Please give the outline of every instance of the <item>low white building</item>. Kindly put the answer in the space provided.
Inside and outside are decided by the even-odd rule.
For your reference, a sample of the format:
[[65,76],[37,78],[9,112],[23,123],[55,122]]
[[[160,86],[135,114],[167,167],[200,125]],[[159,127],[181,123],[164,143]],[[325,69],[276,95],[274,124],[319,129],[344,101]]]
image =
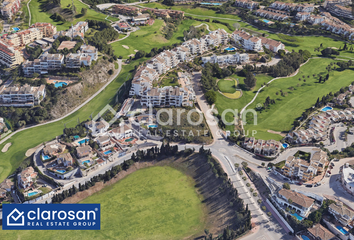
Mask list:
[[105,120],[102,120],[98,121],[89,121],[85,123],[85,127],[92,131],[92,134],[94,137],[104,133],[108,130],[109,126],[109,125]]
[[[354,219],[354,211],[346,207],[342,202],[338,201],[339,202],[333,203],[329,206],[328,210],[335,218],[335,219],[343,225],[346,226],[350,224]],[[350,227],[352,227],[351,225]]]
[[303,217],[307,217],[310,211],[314,204],[315,200],[295,191],[285,189],[281,189],[275,196],[276,197],[276,201],[282,206],[287,207],[292,210],[295,210],[297,214],[298,214]]
[[247,53],[240,54],[238,53],[234,53],[236,54],[223,55],[217,56],[214,54],[213,56],[207,57],[202,57],[201,60],[203,61],[203,65],[204,64],[208,62],[213,63],[217,63],[220,65],[230,65],[234,64],[247,62],[249,61],[249,57]]
[[350,194],[354,195],[354,170],[350,167],[348,163],[346,163],[343,167],[341,177],[341,181],[343,186]]
[[133,132],[131,127],[125,124],[124,124],[120,126],[115,128],[110,131],[110,135],[115,138],[118,139],[126,138],[131,137],[133,136]]
[[237,44],[241,45],[245,50],[260,51],[262,48],[262,41],[261,39],[250,34],[242,30],[235,30],[232,34],[232,40]]

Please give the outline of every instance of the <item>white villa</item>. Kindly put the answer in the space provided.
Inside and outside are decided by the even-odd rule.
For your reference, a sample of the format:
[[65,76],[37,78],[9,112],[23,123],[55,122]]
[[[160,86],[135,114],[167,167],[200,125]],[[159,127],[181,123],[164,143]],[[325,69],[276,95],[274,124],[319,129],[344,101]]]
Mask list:
[[[308,197],[300,193],[290,190],[285,189],[281,189],[275,196],[276,197],[276,201],[282,206],[287,207],[296,211],[296,213],[303,217],[306,217],[309,213],[314,204],[314,199]],[[291,203],[289,203],[289,199],[291,199]]]
[[92,134],[94,137],[104,133],[108,130],[109,126],[109,125],[105,120],[102,120],[98,121],[89,121],[85,123],[85,127],[92,131]]

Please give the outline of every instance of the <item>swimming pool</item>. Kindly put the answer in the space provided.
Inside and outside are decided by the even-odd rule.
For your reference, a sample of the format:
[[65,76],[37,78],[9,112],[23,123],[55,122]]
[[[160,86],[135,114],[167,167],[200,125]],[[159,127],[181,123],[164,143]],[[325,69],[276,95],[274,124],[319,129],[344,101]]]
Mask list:
[[130,142],[134,140],[134,138],[128,138],[130,139],[126,139],[125,142]]
[[30,197],[33,196],[39,193],[40,192],[33,191],[35,192],[31,192],[27,194],[29,198]]
[[106,155],[107,155],[113,152],[111,151],[113,150],[109,150],[103,153]]
[[62,174],[66,172],[65,170],[56,170],[57,172],[62,173]]
[[283,143],[282,146],[283,148],[287,148],[288,146],[288,144],[287,143]]
[[65,82],[57,82],[54,84],[56,88],[61,87],[63,87],[63,84],[65,86],[69,85]]
[[333,108],[328,106],[325,107],[320,110],[324,112],[328,111],[333,110]]
[[266,23],[269,23],[270,21],[265,19],[261,20]]
[[230,51],[235,51],[237,49],[233,47],[232,48],[228,47],[229,48],[225,48],[225,50]]
[[303,235],[300,237],[304,240],[310,240],[307,236]]
[[291,215],[296,217],[298,219],[296,220],[302,221],[303,219],[304,218],[300,216],[296,213],[292,214]]
[[19,31],[21,29],[17,27],[13,27],[15,28],[11,28],[15,31]]
[[43,160],[47,160],[51,158],[47,155],[42,155]]
[[157,125],[149,125],[149,128],[157,128],[159,126]]
[[80,145],[85,143],[90,141],[88,140],[90,139],[84,139],[77,142],[80,144]]
[[81,137],[77,135],[74,135],[73,138],[77,140],[78,139]]
[[339,226],[336,226],[337,229],[345,235],[348,234],[348,230],[347,232],[343,227]]
[[90,162],[90,160],[86,160],[82,162],[83,166],[85,163],[89,164]]
[[204,2],[199,4],[204,5],[210,5],[219,6],[223,4],[221,3],[206,3]]

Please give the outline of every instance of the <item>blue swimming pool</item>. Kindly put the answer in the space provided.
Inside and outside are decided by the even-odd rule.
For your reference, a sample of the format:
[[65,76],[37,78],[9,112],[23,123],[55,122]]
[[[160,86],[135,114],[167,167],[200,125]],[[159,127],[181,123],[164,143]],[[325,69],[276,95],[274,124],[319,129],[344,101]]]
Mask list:
[[90,139],[84,139],[77,142],[80,144],[80,145],[85,143],[90,141],[88,140]]
[[39,193],[35,191],[33,192],[28,193],[28,197],[34,196],[35,195]]
[[149,125],[149,128],[157,128],[159,126],[155,124],[156,125]]
[[62,173],[62,174],[66,172],[65,170],[56,170],[57,172]]
[[307,236],[303,235],[300,237],[304,240],[310,240]]
[[225,50],[230,51],[235,51],[237,49],[233,47],[232,48],[228,47],[229,48],[225,48]]
[[296,213],[292,214],[291,215],[296,217],[299,221],[302,221],[303,219],[304,218],[300,216]]
[[51,158],[47,155],[42,155],[43,160],[47,160]]
[[210,5],[219,6],[223,4],[221,3],[206,3],[204,2],[199,4],[204,5]]
[[269,23],[270,21],[265,19],[261,20],[266,23]]
[[76,135],[75,135],[72,137],[76,140],[80,138],[80,136]]
[[85,163],[89,164],[90,162],[90,160],[86,160],[82,162],[83,166]]
[[288,146],[288,144],[287,143],[283,143],[282,146],[283,148],[287,148]]
[[15,28],[11,28],[15,31],[19,31],[21,29],[17,27],[13,27]]
[[56,88],[65,86],[69,85],[65,82],[57,82],[54,84]]
[[348,234],[348,230],[347,232],[343,227],[339,226],[336,226],[337,229],[345,235]]
[[103,153],[106,155],[107,155],[113,152],[111,151],[113,150],[109,150]]
[[328,111],[333,110],[333,108],[328,106],[325,107],[320,110],[324,112]]

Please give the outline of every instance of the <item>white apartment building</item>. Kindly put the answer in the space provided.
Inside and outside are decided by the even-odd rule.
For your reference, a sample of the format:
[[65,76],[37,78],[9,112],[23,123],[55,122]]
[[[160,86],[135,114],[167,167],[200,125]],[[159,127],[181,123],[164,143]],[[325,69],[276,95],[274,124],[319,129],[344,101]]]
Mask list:
[[0,87],[0,106],[26,107],[31,107],[40,103],[42,99],[44,99],[46,94],[45,85],[42,85],[38,87],[29,86],[27,84],[23,86],[16,86],[8,87],[4,86],[4,85]]
[[0,40],[0,63],[7,66],[8,67],[13,67],[13,66],[21,64],[23,61],[23,57],[22,57],[20,52],[15,48],[11,46],[10,46],[6,43],[5,43]]
[[132,81],[132,85],[129,94],[131,96],[135,95],[140,96],[142,96],[143,92],[148,89],[152,87],[152,82],[158,78],[159,76],[158,72],[150,66],[144,66],[139,69],[136,73]]
[[259,3],[249,0],[236,0],[235,2],[235,6],[238,7],[245,8],[251,10],[256,9],[258,7]]
[[277,50],[285,50],[285,45],[279,41],[273,40],[274,39],[269,39],[264,37],[260,37],[262,45],[263,46],[268,49],[276,53],[279,51]]
[[41,59],[35,59],[34,61],[30,61],[26,60],[22,66],[23,71],[25,76],[30,76],[34,73],[42,74],[46,74],[51,70],[59,70],[61,69],[63,64],[64,64],[64,55],[60,54],[48,54],[46,51],[45,54],[44,52],[40,58]]
[[87,45],[82,45],[80,48],[80,52],[91,57],[91,60],[96,61],[97,61],[98,57],[98,52],[97,48],[93,47],[95,46]]
[[38,40],[42,38],[42,33],[39,29],[35,28],[28,28],[30,29],[20,31],[9,35],[7,36],[7,40],[13,47],[24,46],[36,40]]
[[[290,208],[291,210],[295,210],[300,216],[305,217],[309,214],[311,209],[314,205],[314,199],[308,197],[300,193],[290,190],[285,189],[281,189],[275,196],[276,197],[276,201],[282,206]],[[289,199],[293,200],[291,201],[293,202],[289,203]]]
[[201,41],[197,39],[192,39],[183,43],[182,45],[188,48],[189,48],[189,52],[194,55],[202,54],[205,50],[204,51],[204,47]]
[[151,107],[158,106],[174,106],[178,107],[181,106],[185,107],[188,106],[192,106],[195,99],[195,93],[186,87],[183,88],[175,86],[175,87],[170,86],[166,86],[162,88],[152,88],[144,92],[144,94],[141,99],[141,104],[147,106]]
[[172,50],[176,53],[178,59],[179,59],[180,62],[187,61],[189,60],[190,52],[189,53],[189,48],[188,48],[185,46],[179,46]]
[[166,50],[159,54],[159,55],[163,60],[164,58],[166,68],[169,69],[175,67],[176,67],[179,62],[179,61],[178,57],[176,53],[172,51]]
[[247,62],[249,61],[249,57],[247,53],[240,54],[238,53],[234,53],[236,54],[223,55],[217,56],[214,54],[213,56],[207,57],[202,57],[201,60],[203,61],[203,65],[204,64],[208,62],[213,63],[217,63],[220,65],[232,65],[234,64]]
[[36,28],[40,30],[42,34],[43,37],[53,37],[57,32],[57,28],[50,23],[49,23],[38,22],[31,25],[30,28]]
[[83,66],[90,66],[92,62],[91,56],[89,54],[81,53],[70,53],[65,57],[66,68],[80,68]]
[[246,50],[260,51],[262,48],[262,43],[261,39],[252,35],[242,30],[235,30],[232,35],[232,38],[235,43],[240,45]]
[[276,1],[269,5],[271,6],[268,7],[275,9],[287,11],[307,12],[313,12],[314,10],[314,4],[310,4],[306,3],[302,4],[291,3],[287,3],[278,1]]

